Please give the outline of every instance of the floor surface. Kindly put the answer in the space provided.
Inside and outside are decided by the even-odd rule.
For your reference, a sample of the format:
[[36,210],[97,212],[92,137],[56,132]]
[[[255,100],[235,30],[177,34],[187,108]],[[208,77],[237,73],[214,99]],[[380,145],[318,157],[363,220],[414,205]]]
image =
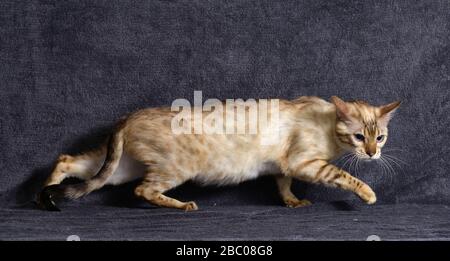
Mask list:
[[281,206],[200,206],[200,210],[195,212],[186,212],[175,210],[150,207],[131,208],[96,205],[64,206],[62,212],[48,212],[37,210],[32,207],[16,209],[12,208],[0,210],[0,240],[65,240],[72,235],[76,235],[82,240],[365,240],[372,235],[376,235],[382,240],[450,240],[450,206],[442,205],[426,205],[408,204],[367,206],[360,204],[350,204],[343,201],[333,203],[317,203],[309,207],[294,209]]

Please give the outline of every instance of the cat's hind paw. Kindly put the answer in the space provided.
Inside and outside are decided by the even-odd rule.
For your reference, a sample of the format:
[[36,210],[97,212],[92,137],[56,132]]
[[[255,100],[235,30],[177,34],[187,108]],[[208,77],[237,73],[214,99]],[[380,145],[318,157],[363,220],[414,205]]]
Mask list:
[[196,203],[192,201],[190,202],[185,203],[184,208],[184,209],[186,212],[189,211],[193,211],[198,210],[198,207]]
[[57,185],[52,185],[44,188],[40,194],[38,196],[38,205],[41,209],[49,211],[61,211],[56,205],[54,201],[54,191],[53,191]]
[[303,199],[304,200],[294,199],[288,199],[284,201],[287,207],[294,208],[303,207],[308,206],[312,204],[309,200]]

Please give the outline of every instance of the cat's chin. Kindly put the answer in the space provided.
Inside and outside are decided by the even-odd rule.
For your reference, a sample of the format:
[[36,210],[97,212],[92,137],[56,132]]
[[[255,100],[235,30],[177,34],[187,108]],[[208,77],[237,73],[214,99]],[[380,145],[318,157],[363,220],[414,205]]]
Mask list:
[[373,158],[366,157],[362,158],[359,158],[365,162],[374,162],[378,160],[379,160],[380,157],[375,158],[371,157]]
[[367,157],[358,157],[358,159],[363,161],[366,162],[370,162],[375,161],[378,159]]

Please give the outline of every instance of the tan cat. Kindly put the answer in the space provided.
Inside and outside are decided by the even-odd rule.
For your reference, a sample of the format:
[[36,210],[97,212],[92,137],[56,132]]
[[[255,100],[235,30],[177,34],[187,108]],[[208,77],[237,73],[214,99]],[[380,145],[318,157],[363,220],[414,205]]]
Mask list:
[[[361,101],[345,102],[338,97],[332,96],[331,103],[316,97],[301,97],[292,101],[280,100],[277,123],[268,127],[261,126],[257,134],[174,134],[171,123],[177,113],[168,108],[152,108],[139,111],[120,122],[109,140],[108,145],[82,155],[74,156],[62,155],[53,172],[46,182],[45,187],[38,197],[39,205],[48,210],[59,210],[53,200],[60,198],[78,198],[100,188],[106,184],[117,185],[137,179],[142,178],[142,183],[134,189],[136,195],[155,205],[190,210],[198,210],[197,205],[193,202],[184,202],[165,196],[165,192],[190,180],[204,184],[235,184],[267,174],[275,175],[281,197],[288,207],[297,207],[309,205],[310,201],[298,199],[290,190],[292,178],[313,183],[317,183],[352,191],[368,204],[376,203],[376,196],[372,189],[362,181],[330,163],[348,151],[363,159],[376,159],[380,157],[382,148],[386,142],[388,134],[387,124],[401,102],[396,102],[383,106],[375,107]],[[269,133],[274,130],[264,128],[277,128],[277,142],[268,145],[261,142],[263,132]],[[60,184],[66,177],[75,177],[85,180],[83,183],[71,185]],[[251,125],[258,117],[248,117],[248,110],[244,109],[246,126]],[[273,111],[269,110],[269,116],[274,115]]]

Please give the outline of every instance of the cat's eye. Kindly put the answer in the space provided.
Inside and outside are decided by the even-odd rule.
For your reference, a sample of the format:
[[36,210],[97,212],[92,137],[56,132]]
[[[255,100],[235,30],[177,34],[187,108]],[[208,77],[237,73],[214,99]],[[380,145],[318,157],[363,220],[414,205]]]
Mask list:
[[385,135],[381,135],[377,137],[377,141],[380,142],[384,140]]
[[356,134],[354,135],[356,139],[360,141],[364,141],[365,139],[364,135],[360,134]]

